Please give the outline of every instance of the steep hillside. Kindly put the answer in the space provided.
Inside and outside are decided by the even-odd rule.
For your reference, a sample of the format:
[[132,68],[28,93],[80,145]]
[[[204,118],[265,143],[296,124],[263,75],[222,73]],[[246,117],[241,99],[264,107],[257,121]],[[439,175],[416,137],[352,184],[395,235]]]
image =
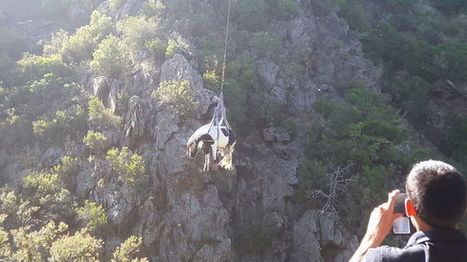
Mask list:
[[[364,8],[369,2],[392,14],[391,9],[378,1],[356,2],[351,1],[233,0],[227,59],[225,97],[229,120],[238,134],[233,171],[219,170],[203,172],[203,156],[190,160],[186,153],[186,141],[197,128],[209,122],[218,100],[228,2],[215,0],[145,0],[71,1],[72,6],[58,5],[69,1],[42,1],[37,14],[23,13],[24,18],[52,25],[41,30],[28,27],[30,38],[0,43],[7,62],[1,65],[8,73],[0,74],[0,186],[0,256],[21,260],[70,260],[125,261],[144,257],[151,261],[336,261],[347,261],[355,248],[370,209],[382,200],[388,190],[401,187],[407,168],[417,160],[428,158],[452,158],[462,165],[463,158],[445,152],[451,148],[462,153],[466,145],[429,142],[423,137],[431,137],[430,130],[447,130],[446,139],[462,139],[465,115],[462,97],[452,93],[437,102],[433,98],[442,82],[461,87],[464,79],[438,77],[430,83],[430,96],[423,96],[431,107],[444,115],[455,112],[454,124],[434,123],[436,129],[420,128],[412,108],[419,89],[403,84],[420,76],[410,69],[418,65],[406,62],[403,68],[392,68],[386,54],[374,55],[375,42],[368,41],[367,28],[378,14]],[[12,28],[25,37],[25,32],[11,15],[23,9],[9,4],[10,11],[1,14],[2,28]],[[437,11],[425,2],[423,6],[441,16],[462,16],[445,10]],[[57,19],[57,12],[71,20]],[[31,44],[40,38],[39,49]],[[56,12],[48,17],[43,11]],[[20,41],[24,46],[13,48]]]

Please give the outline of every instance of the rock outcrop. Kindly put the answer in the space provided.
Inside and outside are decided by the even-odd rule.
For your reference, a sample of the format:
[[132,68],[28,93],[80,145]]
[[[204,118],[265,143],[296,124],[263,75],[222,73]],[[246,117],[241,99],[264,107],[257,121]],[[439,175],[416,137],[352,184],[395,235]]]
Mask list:
[[[270,91],[270,95],[283,104],[287,104],[292,111],[296,110],[300,111],[307,110],[321,96],[330,94],[336,96],[336,86],[354,83],[361,83],[377,90],[382,69],[374,66],[367,60],[363,56],[361,43],[353,36],[353,32],[349,29],[348,25],[333,12],[323,15],[308,9],[307,14],[299,17],[285,24],[278,25],[275,33],[287,40],[283,49],[292,59],[284,64],[278,65],[274,62],[263,59],[258,62],[258,73],[263,82],[264,87]],[[306,61],[300,67],[295,65],[300,61]],[[292,70],[293,74],[287,73]]]
[[115,112],[116,106],[116,96],[119,84],[118,80],[114,80],[108,79],[104,76],[100,76],[95,78],[91,80],[91,86],[92,94],[100,99],[106,108],[110,108],[111,112]]
[[270,142],[288,143],[291,140],[290,135],[286,128],[280,127],[272,127],[264,129],[263,130],[263,137],[265,141]]
[[[186,140],[196,128],[203,124],[218,99],[214,93],[204,88],[201,73],[183,54],[176,54],[154,69],[158,73],[159,83],[175,81],[189,81],[188,91],[195,104],[194,118],[185,119],[169,105],[152,97],[147,97],[148,90],[142,89],[130,99],[125,117],[124,140],[145,159],[151,182],[147,192],[132,192],[115,184],[106,186],[102,189],[88,189],[92,198],[106,205],[109,217],[114,225],[123,231],[115,236],[115,240],[126,234],[137,234],[143,236],[145,253],[155,261],[309,261],[347,261],[357,241],[346,230],[317,210],[308,210],[298,207],[289,201],[298,182],[297,171],[303,157],[304,143],[306,134],[299,128],[292,136],[286,127],[273,127],[251,132],[247,137],[240,137],[234,157],[237,168],[233,173],[221,171],[201,172],[201,161],[188,159],[185,154]],[[289,63],[280,64],[264,59],[257,61],[259,78],[269,97],[288,108],[290,116],[302,124],[310,119],[304,114],[320,96],[339,96],[335,86],[356,81],[364,82],[368,86],[377,89],[381,71],[363,58],[360,42],[354,39],[347,25],[333,12],[320,16],[310,11],[287,23],[281,23],[276,26],[276,33],[284,38],[284,51],[303,49],[307,63],[299,69],[304,73],[288,74]],[[150,73],[136,73],[134,82],[140,86],[158,90],[158,85]]]
[[[83,156],[74,189],[79,197],[95,201],[104,206],[111,224],[111,234],[106,240],[106,249],[110,250],[131,234],[143,236],[143,253],[153,261],[171,262],[186,261],[264,261],[272,262],[293,261],[339,262],[348,260],[357,240],[336,222],[315,210],[300,207],[290,201],[299,180],[297,173],[303,158],[306,136],[304,128],[300,126],[293,133],[288,126],[259,127],[238,140],[234,156],[236,168],[233,172],[221,171],[202,172],[202,159],[189,160],[186,155],[186,143],[192,132],[205,123],[219,98],[211,91],[204,88],[202,74],[195,63],[197,52],[189,50],[189,55],[176,54],[159,64],[148,62],[144,55],[138,56],[132,79],[114,80],[92,75],[87,82],[88,91],[103,101],[104,105],[123,118],[123,129],[114,132],[113,146],[126,146],[143,157],[149,181],[137,190],[117,180],[106,160]],[[281,37],[286,59],[281,63],[263,58],[256,61],[259,81],[266,92],[265,96],[287,108],[287,115],[300,125],[304,125],[311,120],[306,114],[320,96],[339,97],[337,86],[355,81],[363,82],[376,90],[382,71],[363,58],[360,42],[353,37],[348,27],[333,11],[324,16],[307,9],[291,22],[279,22],[271,26],[276,34]],[[170,105],[152,95],[162,82],[189,81],[188,92],[195,105],[191,118],[186,119]],[[114,14],[115,19],[133,14],[144,1],[132,0],[123,4]],[[188,32],[189,21],[177,20],[169,31],[176,35]],[[54,164],[62,152],[51,148],[43,154],[44,162]],[[124,87],[130,98],[120,107],[116,94]],[[305,60],[301,65],[294,67],[298,58]],[[304,54],[298,57],[296,50],[302,50]],[[108,4],[102,4],[100,8],[105,9]],[[300,70],[292,74],[288,74],[292,70]]]
[[[148,169],[152,179],[152,185],[147,193],[141,192],[135,196],[120,187],[119,193],[101,202],[110,202],[108,213],[113,222],[119,226],[127,224],[129,232],[143,236],[145,246],[150,256],[156,261],[228,261],[233,255],[231,240],[227,233],[230,215],[219,199],[217,188],[210,184],[212,174],[200,173],[201,164],[190,162],[186,156],[186,141],[193,131],[202,123],[195,119],[182,122],[180,115],[169,106],[152,98],[152,103],[134,96],[130,100],[129,111],[126,118],[125,134],[128,138],[143,137],[151,138],[140,144],[135,144],[136,149],[147,160]],[[203,88],[202,78],[184,56],[177,53],[174,57],[165,61],[161,67],[161,81],[188,81],[190,93],[196,105],[195,115],[203,115],[218,98],[211,92]],[[131,218],[131,225],[125,223],[124,217]],[[104,195],[112,196],[113,189],[109,189]],[[148,127],[145,123],[153,125]]]
[[358,243],[356,238],[346,239],[343,235],[342,230],[337,227],[336,222],[330,217],[320,211],[310,210],[303,214],[293,228],[293,238],[294,246],[291,257],[293,261],[305,261],[328,262],[328,261],[343,262],[348,261]]

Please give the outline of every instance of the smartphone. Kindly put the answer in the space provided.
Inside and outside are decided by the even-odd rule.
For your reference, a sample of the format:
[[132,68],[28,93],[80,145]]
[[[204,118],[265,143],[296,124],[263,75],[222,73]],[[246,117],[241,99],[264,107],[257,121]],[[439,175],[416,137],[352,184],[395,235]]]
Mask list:
[[399,213],[404,215],[405,216],[406,216],[405,203],[405,201],[408,197],[407,193],[399,193],[396,200],[394,207],[394,213]]
[[411,232],[410,227],[411,229],[410,219],[407,217],[400,217],[393,222],[393,233],[397,235],[410,234]]
[[411,223],[409,218],[407,217],[405,207],[405,201],[407,198],[407,194],[405,193],[400,193],[397,198],[395,204],[394,209],[394,213],[399,213],[403,215],[404,216],[397,219],[393,222],[393,233],[397,235],[410,234],[411,232]]

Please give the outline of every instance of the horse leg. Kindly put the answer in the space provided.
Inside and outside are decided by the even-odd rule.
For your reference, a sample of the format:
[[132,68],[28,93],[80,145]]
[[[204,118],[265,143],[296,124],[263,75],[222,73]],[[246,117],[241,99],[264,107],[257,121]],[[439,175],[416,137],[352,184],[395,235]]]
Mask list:
[[210,169],[211,162],[211,158],[210,153],[206,154],[205,153],[205,158],[203,171],[209,171]]
[[226,147],[222,149],[221,153],[222,153],[223,158],[219,164],[222,167],[228,170],[232,170],[233,169],[232,158],[233,150],[234,150],[233,146],[226,146]]
[[213,141],[215,142],[211,145],[211,149],[212,159],[214,161],[216,161],[217,157],[217,148],[218,144],[217,141]]

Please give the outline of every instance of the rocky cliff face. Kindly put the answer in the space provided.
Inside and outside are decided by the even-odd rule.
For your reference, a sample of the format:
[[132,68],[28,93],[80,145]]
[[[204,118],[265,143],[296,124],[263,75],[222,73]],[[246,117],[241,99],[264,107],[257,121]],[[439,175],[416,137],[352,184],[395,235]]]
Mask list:
[[[264,60],[258,62],[259,73],[265,86],[270,90],[272,96],[283,103],[287,103],[290,107],[303,111],[308,110],[320,95],[327,94],[335,94],[335,86],[352,82],[361,82],[377,90],[382,70],[372,65],[370,61],[363,58],[361,43],[356,38],[344,21],[337,16],[335,11],[323,14],[309,7],[303,15],[287,23],[277,25],[277,32],[285,42],[283,50],[303,50],[302,57],[293,57],[283,64],[278,65],[270,61]],[[306,62],[303,74],[292,77],[287,73],[293,63],[303,58]]]
[[[263,130],[253,130],[247,137],[240,137],[235,155],[236,170],[232,172],[221,171],[201,172],[202,159],[191,160],[186,157],[184,144],[193,131],[206,122],[209,110],[217,101],[215,94],[204,88],[201,74],[194,63],[181,54],[177,54],[152,70],[161,74],[157,77],[135,77],[139,83],[140,94],[130,99],[129,111],[125,115],[125,128],[120,143],[129,145],[146,160],[151,178],[151,184],[147,192],[134,192],[125,188],[119,188],[111,181],[101,188],[83,178],[78,180],[77,189],[89,187],[89,198],[105,204],[110,218],[115,228],[114,241],[108,241],[109,245],[119,242],[127,233],[143,235],[145,253],[155,261],[311,261],[347,261],[357,243],[356,237],[324,213],[314,210],[305,210],[288,201],[298,181],[297,172],[303,154],[304,134],[300,127],[293,136],[283,127],[273,127]],[[377,90],[381,71],[363,58],[360,44],[353,36],[348,27],[333,11],[323,15],[311,9],[288,23],[278,23],[275,30],[283,39],[284,50],[307,49],[307,62],[304,74],[292,76],[286,74],[294,59],[281,64],[265,59],[256,60],[261,83],[270,97],[289,108],[290,117],[304,121],[310,118],[304,114],[320,96],[329,96],[339,99],[335,86],[353,81],[360,81]],[[168,105],[149,97],[149,92],[156,88],[160,81],[190,81],[190,92],[196,104],[195,119],[184,120]],[[105,101],[112,100],[106,95]]]
[[[239,137],[234,158],[236,168],[233,172],[219,171],[202,172],[202,159],[187,159],[185,145],[192,132],[209,120],[209,116],[218,99],[214,93],[205,88],[202,77],[197,65],[196,45],[191,55],[176,54],[159,65],[151,64],[142,54],[137,70],[124,82],[91,75],[86,82],[88,91],[101,99],[107,107],[123,117],[123,129],[109,134],[113,145],[128,146],[144,158],[150,178],[146,190],[136,191],[116,181],[109,167],[102,161],[90,159],[80,162],[80,171],[74,184],[78,196],[98,202],[105,207],[112,226],[111,234],[106,240],[106,246],[111,249],[131,234],[142,235],[144,243],[143,253],[153,261],[278,261],[347,261],[358,240],[336,221],[320,211],[301,207],[288,200],[298,182],[297,171],[303,156],[305,134],[301,127],[307,125],[311,119],[306,114],[317,99],[324,96],[340,100],[336,86],[354,81],[362,82],[377,90],[381,71],[363,57],[360,44],[343,20],[337,17],[335,10],[323,14],[304,3],[304,10],[301,15],[289,22],[279,22],[273,26],[275,33],[280,36],[285,60],[280,62],[254,57],[261,84],[267,92],[266,96],[287,108],[289,117],[299,124],[295,134],[288,133],[287,126],[273,126],[251,130],[247,136]],[[153,98],[151,94],[162,81],[189,81],[189,92],[195,103],[194,118],[184,119],[171,105]],[[303,49],[305,64],[300,74],[289,74],[298,57],[289,50]],[[120,108],[116,94],[123,85],[134,91],[127,104]],[[117,18],[132,13],[142,1],[129,1],[114,13]],[[172,33],[183,35],[190,23],[174,23]],[[232,36],[238,34],[234,26]],[[107,10],[104,4],[100,10]],[[55,160],[62,156],[58,153]]]
[[[218,189],[212,182],[214,174],[201,172],[199,163],[188,161],[185,150],[186,141],[193,131],[203,123],[195,119],[183,122],[181,117],[170,105],[149,97],[132,96],[129,102],[128,110],[124,118],[125,127],[119,143],[128,145],[145,158],[151,178],[150,186],[143,192],[136,192],[130,188],[123,187],[115,180],[107,179],[104,187],[98,187],[96,181],[85,184],[90,173],[84,175],[77,180],[77,191],[80,192],[88,186],[89,198],[99,203],[103,203],[107,210],[108,216],[115,228],[114,241],[109,241],[108,245],[121,242],[123,236],[130,233],[143,236],[146,253],[156,261],[228,261],[233,255],[232,242],[227,233],[231,219],[229,212],[219,199]],[[205,115],[210,105],[218,101],[213,93],[203,88],[202,78],[184,56],[177,54],[162,64],[160,71],[160,81],[190,81],[189,91],[196,103],[196,111],[193,115]],[[111,177],[108,168],[94,163],[95,179]],[[148,89],[154,89],[152,83],[144,83]]]

